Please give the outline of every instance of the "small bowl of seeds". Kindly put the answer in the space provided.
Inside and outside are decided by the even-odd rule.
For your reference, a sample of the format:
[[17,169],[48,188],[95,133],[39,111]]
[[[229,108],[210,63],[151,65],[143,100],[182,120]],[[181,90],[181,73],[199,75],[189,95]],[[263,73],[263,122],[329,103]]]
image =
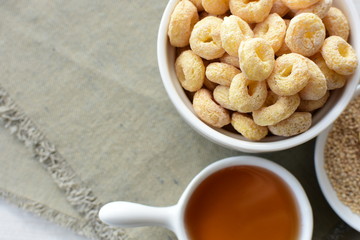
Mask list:
[[354,97],[340,117],[317,138],[315,153],[315,168],[319,184],[324,195],[330,205],[340,218],[353,228],[360,232],[360,86],[358,86]]

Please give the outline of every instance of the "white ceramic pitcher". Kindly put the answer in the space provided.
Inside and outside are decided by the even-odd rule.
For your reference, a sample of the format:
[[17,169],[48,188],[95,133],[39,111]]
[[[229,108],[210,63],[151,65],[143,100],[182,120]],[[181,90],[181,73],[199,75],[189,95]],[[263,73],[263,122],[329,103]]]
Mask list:
[[310,240],[312,236],[313,226],[313,217],[311,207],[305,192],[300,184],[294,176],[285,169],[277,164],[267,160],[258,157],[248,156],[240,156],[227,158],[216,162],[203,169],[190,183],[187,187],[176,205],[168,207],[151,207],[135,203],[118,201],[109,203],[103,206],[99,212],[99,216],[102,221],[110,225],[122,227],[157,226],[161,226],[169,229],[175,233],[179,240],[189,240],[186,232],[184,220],[184,214],[189,199],[194,191],[202,181],[215,172],[233,166],[253,166],[263,168],[272,172],[282,179],[288,186],[296,202],[299,212],[299,240]]

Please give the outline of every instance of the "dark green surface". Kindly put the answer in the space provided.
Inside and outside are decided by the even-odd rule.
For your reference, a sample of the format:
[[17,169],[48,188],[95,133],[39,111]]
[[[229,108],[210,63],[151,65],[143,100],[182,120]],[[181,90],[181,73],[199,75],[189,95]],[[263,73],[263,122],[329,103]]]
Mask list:
[[311,140],[311,141],[294,148],[274,153],[260,154],[256,154],[269,159],[280,164],[288,170],[299,180],[308,196],[312,207],[314,218],[314,230],[313,239],[360,239],[360,234],[357,234],[357,238],[347,238],[344,233],[353,232],[349,227],[342,227],[346,226],[330,207],[323,195],[317,181],[314,164],[314,156],[315,140]]

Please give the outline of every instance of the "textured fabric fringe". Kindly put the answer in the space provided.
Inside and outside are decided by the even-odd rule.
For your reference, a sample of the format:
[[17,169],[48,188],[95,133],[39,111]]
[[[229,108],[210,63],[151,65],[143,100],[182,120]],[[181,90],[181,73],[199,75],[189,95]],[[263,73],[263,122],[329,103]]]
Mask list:
[[[86,221],[86,224],[82,226],[82,231],[78,233],[93,239],[105,240],[124,240],[128,238],[123,230],[111,227],[102,223],[98,217],[98,211],[102,205],[93,194],[92,190],[85,185],[66,161],[57,151],[55,146],[50,142],[38,128],[19,108],[9,96],[4,89],[0,86],[0,119],[6,128],[20,141],[33,150],[35,159],[46,169],[60,189],[63,190],[68,201]],[[18,200],[19,205],[34,211],[36,213],[40,212],[44,209],[42,205],[26,204]],[[69,223],[65,223],[65,219],[60,220],[63,225],[72,225],[73,219],[68,218]],[[51,212],[46,211],[49,220],[55,220],[52,216]],[[10,194],[0,193],[5,197],[9,198]],[[35,206],[41,206],[38,211]],[[16,199],[14,196],[12,199]],[[65,217],[63,214],[61,217]]]

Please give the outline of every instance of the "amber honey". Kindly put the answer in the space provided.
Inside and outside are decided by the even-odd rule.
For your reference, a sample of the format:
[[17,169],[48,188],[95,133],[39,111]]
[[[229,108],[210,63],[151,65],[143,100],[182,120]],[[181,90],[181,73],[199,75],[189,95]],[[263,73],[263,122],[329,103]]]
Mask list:
[[223,169],[207,177],[195,190],[191,196],[185,210],[185,227],[190,240],[294,240],[298,238],[299,226],[299,216],[297,206],[294,198],[288,187],[283,180],[273,173],[263,168],[251,166],[236,166]]

